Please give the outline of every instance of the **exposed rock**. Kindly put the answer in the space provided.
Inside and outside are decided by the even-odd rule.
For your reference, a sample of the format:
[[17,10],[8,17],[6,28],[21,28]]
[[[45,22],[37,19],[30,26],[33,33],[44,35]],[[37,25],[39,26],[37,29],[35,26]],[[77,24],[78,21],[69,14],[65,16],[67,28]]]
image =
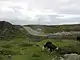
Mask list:
[[64,56],[64,60],[80,60],[80,55],[76,54],[65,54]]
[[[20,29],[16,26],[18,25],[12,25],[11,23],[4,21],[0,21],[0,40],[7,40],[12,39],[12,38],[21,36],[22,31],[20,31]],[[17,27],[17,28],[16,29],[16,27]],[[24,35],[23,34],[23,36],[24,36]]]
[[57,57],[57,56],[51,60],[80,60],[80,55],[76,54],[66,54],[62,57]]

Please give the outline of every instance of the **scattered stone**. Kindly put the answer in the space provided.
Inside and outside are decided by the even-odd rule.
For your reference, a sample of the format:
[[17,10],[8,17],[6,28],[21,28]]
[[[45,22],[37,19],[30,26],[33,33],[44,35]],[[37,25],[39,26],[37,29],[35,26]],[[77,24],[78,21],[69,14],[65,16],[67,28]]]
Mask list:
[[58,57],[58,56],[55,57],[51,60],[80,60],[80,55],[76,54],[72,54],[74,53],[70,54],[66,54],[62,57]]

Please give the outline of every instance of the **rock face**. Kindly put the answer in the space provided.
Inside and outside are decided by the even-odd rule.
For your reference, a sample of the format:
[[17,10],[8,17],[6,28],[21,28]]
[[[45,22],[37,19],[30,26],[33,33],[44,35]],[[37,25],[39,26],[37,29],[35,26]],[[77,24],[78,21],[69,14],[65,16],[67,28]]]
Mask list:
[[57,56],[51,60],[80,60],[80,55],[76,54],[66,54],[62,57],[57,57]]
[[76,54],[65,54],[64,56],[64,60],[80,60],[80,55]]
[[58,32],[50,34],[49,33],[47,37],[50,38],[58,38],[59,40],[59,38],[72,39],[76,39],[76,36],[79,36],[80,38],[80,31],[73,31],[69,32]]
[[18,27],[17,29],[15,26],[8,22],[4,21],[0,21],[0,40],[6,40],[11,39],[15,37],[20,35],[21,33]]
[[13,36],[13,31],[14,29],[12,24],[8,22],[2,21],[0,21],[0,39],[8,38],[11,37],[11,32],[12,34]]

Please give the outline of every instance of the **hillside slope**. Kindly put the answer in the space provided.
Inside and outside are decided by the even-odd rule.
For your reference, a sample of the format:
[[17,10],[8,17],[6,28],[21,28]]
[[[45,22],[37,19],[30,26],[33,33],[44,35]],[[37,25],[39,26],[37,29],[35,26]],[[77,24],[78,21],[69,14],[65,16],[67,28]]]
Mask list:
[[25,35],[20,29],[20,26],[14,25],[11,24],[11,23],[4,21],[0,21],[0,40],[9,40],[9,39],[21,37]]
[[27,27],[23,26],[23,27],[26,31],[32,35],[37,36],[45,36],[43,37],[48,36],[43,32],[39,32],[29,27]]
[[75,24],[73,25],[52,25],[54,26],[50,25],[52,26],[42,25],[24,25],[25,30],[28,32],[29,32],[29,34],[36,36],[44,36],[50,38],[60,38],[73,39],[75,38],[75,40],[77,36],[80,36],[80,24]]
[[49,25],[51,26],[43,25],[24,25],[30,27],[36,30],[40,30],[44,32],[45,33],[52,33],[65,31],[69,32],[72,31],[80,31],[80,24],[74,24],[70,25]]

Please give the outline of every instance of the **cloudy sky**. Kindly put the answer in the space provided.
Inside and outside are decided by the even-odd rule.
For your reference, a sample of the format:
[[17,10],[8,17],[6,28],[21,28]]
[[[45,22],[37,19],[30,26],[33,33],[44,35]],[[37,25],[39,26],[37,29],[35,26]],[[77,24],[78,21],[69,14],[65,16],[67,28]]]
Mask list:
[[40,24],[45,25],[49,24],[47,25],[63,24],[75,24],[80,23],[80,0],[0,0],[0,18],[1,22],[3,20],[8,21],[14,24]]

